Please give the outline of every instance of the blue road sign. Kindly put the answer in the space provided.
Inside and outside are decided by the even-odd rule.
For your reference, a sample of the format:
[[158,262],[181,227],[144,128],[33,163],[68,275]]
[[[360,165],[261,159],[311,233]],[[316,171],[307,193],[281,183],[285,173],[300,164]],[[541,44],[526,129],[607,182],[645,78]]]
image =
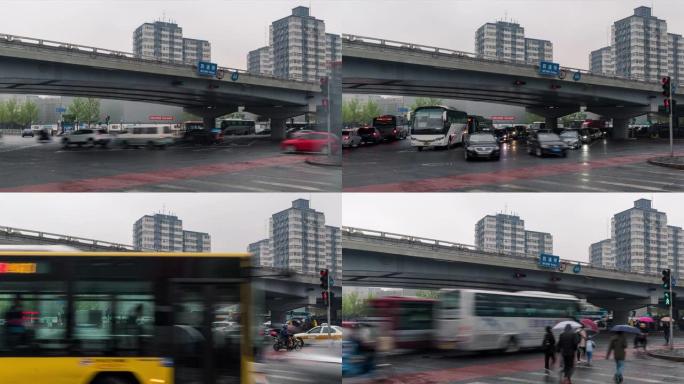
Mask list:
[[541,61],[539,65],[539,74],[541,75],[558,76],[560,73],[560,65],[557,63],[542,61]]
[[231,75],[231,80],[233,81],[237,81],[239,77],[239,73],[238,71],[234,71]]
[[406,107],[399,107],[398,110],[398,112],[405,113],[409,111],[410,110]]
[[539,259],[539,267],[543,268],[552,269],[558,269],[560,265],[560,257],[558,256],[547,254],[540,254]]
[[580,81],[581,77],[581,73],[578,71],[573,74],[573,80],[576,81]]
[[208,76],[212,76],[212,77],[216,76],[217,70],[218,67],[216,63],[206,62],[200,61],[198,64],[198,73],[199,75]]
[[573,271],[575,274],[579,274],[581,271],[581,266],[579,263],[577,264],[573,267]]
[[62,113],[66,112],[66,108],[62,107],[57,107],[56,110],[57,113]]

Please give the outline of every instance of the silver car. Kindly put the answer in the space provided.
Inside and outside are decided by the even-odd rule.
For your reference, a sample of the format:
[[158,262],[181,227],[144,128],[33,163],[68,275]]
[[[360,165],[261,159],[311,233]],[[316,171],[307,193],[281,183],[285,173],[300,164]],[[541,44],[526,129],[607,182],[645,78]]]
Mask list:
[[342,132],[342,147],[352,147],[356,148],[361,144],[362,138],[358,133],[356,129],[344,129]]

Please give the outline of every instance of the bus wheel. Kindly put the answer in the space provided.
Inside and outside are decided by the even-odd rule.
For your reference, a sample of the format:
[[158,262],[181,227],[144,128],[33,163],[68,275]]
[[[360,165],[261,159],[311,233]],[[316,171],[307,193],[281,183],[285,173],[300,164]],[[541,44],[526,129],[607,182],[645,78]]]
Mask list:
[[510,337],[504,351],[506,353],[513,353],[517,352],[521,349],[520,348],[517,341],[515,337]]

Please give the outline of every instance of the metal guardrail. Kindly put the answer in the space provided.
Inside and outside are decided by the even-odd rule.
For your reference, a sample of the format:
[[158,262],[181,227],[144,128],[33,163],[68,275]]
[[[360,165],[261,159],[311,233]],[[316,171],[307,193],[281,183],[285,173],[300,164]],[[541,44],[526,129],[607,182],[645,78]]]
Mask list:
[[[178,67],[187,67],[196,69],[197,65],[181,63],[172,61],[153,58],[144,58],[133,53],[89,46],[36,38],[5,34],[0,33],[0,42],[5,42],[52,48],[104,56],[111,58],[124,58],[140,62],[171,65]],[[218,67],[218,69],[228,73],[235,72],[247,74],[256,77],[295,81],[302,83],[318,84],[315,82],[309,82],[293,77],[284,78],[266,74],[250,72],[244,69],[240,69],[227,67]]]
[[[494,62],[538,69],[539,65],[523,63],[517,61],[498,58],[488,58],[471,52],[467,52],[432,46],[397,41],[370,37],[347,34],[343,34],[341,39],[351,42],[358,42],[386,47],[403,49],[428,53],[439,54],[447,56],[465,58],[486,62]],[[561,66],[560,69],[569,72],[577,72],[603,78],[618,80],[628,80],[640,82],[648,84],[655,84],[653,82],[646,80],[644,76],[632,76],[628,77],[607,75],[603,73],[595,73],[585,69],[574,68]],[[571,80],[571,77],[566,78]]]
[[[403,242],[406,244],[414,246],[428,246],[452,251],[457,250],[473,252],[490,257],[504,258],[528,261],[535,263],[539,262],[537,257],[499,252],[495,252],[480,250],[476,246],[440,240],[399,234],[388,232],[344,226],[341,233],[353,236],[362,236],[380,242],[390,240]],[[634,272],[622,271],[595,266],[589,263],[574,260],[562,259],[559,261],[569,266],[580,264],[583,268],[590,268],[595,270],[624,273],[630,275],[657,277],[659,274],[650,274]]]
[[0,226],[0,234],[14,235],[18,235],[48,240],[55,240],[75,243],[86,246],[99,246],[132,251],[136,250],[133,246],[124,244],[97,240],[79,237],[32,230],[2,226]]

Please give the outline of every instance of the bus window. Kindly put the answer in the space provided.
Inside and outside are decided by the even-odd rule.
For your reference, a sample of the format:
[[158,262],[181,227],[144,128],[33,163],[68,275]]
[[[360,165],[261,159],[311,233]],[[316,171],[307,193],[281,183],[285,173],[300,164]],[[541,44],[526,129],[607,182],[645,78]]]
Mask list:
[[399,303],[399,313],[400,311],[398,330],[425,330],[432,329],[432,302],[424,303],[413,303],[407,302],[405,303]]

